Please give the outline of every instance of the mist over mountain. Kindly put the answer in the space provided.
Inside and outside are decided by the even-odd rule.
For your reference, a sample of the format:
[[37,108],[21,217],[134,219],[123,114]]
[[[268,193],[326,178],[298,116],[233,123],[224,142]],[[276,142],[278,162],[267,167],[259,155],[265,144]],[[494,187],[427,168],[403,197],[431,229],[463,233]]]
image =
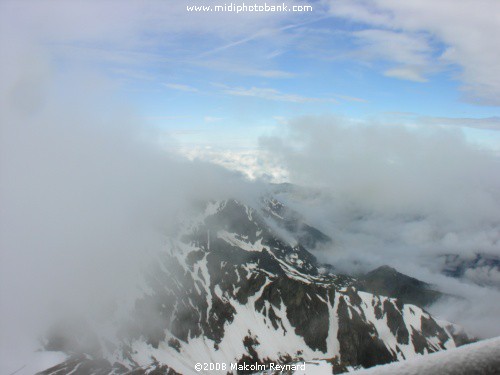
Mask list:
[[344,272],[355,274],[362,274],[384,265],[389,265],[406,274],[434,285],[445,294],[459,296],[457,300],[434,306],[430,310],[467,325],[478,335],[497,335],[496,313],[500,307],[498,276],[500,269],[497,259],[500,252],[500,182],[498,173],[500,161],[497,155],[466,142],[460,132],[452,129],[418,128],[361,123],[333,117],[305,117],[290,122],[283,132],[278,135],[261,138],[261,144],[267,154],[279,161],[290,174],[290,180],[299,185],[313,187],[308,194],[308,189],[282,191],[277,196],[289,206],[302,213],[307,221],[335,240],[331,246],[319,248],[314,254],[324,261],[331,263]]
[[253,373],[256,369],[245,370],[246,366],[282,364],[319,359],[328,361],[334,374],[354,368],[367,367],[459,346],[469,340],[457,326],[434,318],[416,305],[405,304],[398,299],[357,291],[354,278],[333,272],[319,262],[302,246],[303,232],[282,226],[283,209],[277,207],[276,201],[263,201],[263,207],[253,208],[234,200],[211,202],[189,220],[183,222],[176,235],[166,236],[163,250],[157,254],[144,272],[134,304],[117,306],[113,313],[126,319],[120,320],[110,314],[106,330],[92,325],[85,328],[85,335],[65,327],[56,327],[46,337],[44,350],[67,353],[67,360],[47,370],[43,374],[69,373],[85,367],[90,374],[109,373],[193,373],[196,362],[234,364],[242,367],[225,369],[241,373]]
[[119,99],[106,80],[94,75],[93,71],[70,68],[71,73],[56,73],[50,57],[28,40],[19,36],[17,44],[3,41],[2,56],[7,69],[2,70],[1,101],[0,171],[1,175],[0,197],[2,209],[0,213],[1,269],[0,293],[2,313],[1,372],[11,372],[22,366],[33,351],[40,348],[39,341],[50,327],[62,321],[87,320],[98,326],[106,320],[116,304],[127,305],[134,302],[137,280],[152,258],[161,248],[164,235],[175,231],[179,216],[185,214],[200,202],[230,197],[254,200],[262,193],[260,183],[247,182],[238,174],[208,163],[187,160],[163,149],[158,139],[158,132],[140,125],[141,120],[127,104]]
[[[380,68],[375,47],[387,40],[403,47],[417,42],[418,49],[404,49],[395,66],[385,71],[383,76],[423,83],[449,66],[429,69],[438,44],[432,36],[435,20],[427,24],[423,5],[413,25],[401,21],[403,9],[392,4],[394,21],[381,32],[377,19],[351,12],[367,5],[360,0],[339,8],[328,2],[314,2],[314,15],[260,14],[253,17],[200,14],[187,18],[183,4],[168,2],[113,2],[5,1],[0,4],[0,338],[0,373],[22,375],[193,374],[196,362],[240,365],[232,373],[252,373],[245,365],[290,365],[302,363],[337,374],[439,352],[500,334],[500,160],[493,132],[487,140],[469,129],[494,131],[499,118],[490,107],[477,112],[464,104],[465,118],[429,117],[415,124],[393,118],[421,118],[415,114],[356,119],[343,115],[370,101],[348,92],[360,80],[367,64]],[[438,54],[467,67],[468,101],[495,102],[496,80],[484,87],[485,77],[466,56],[477,43],[448,37],[447,22],[440,22],[446,30],[435,34],[452,47]],[[317,61],[332,61],[331,53],[360,60],[346,73],[346,82],[322,75],[331,70]],[[370,84],[357,88],[372,99],[389,100]],[[425,105],[411,90],[394,85],[409,95],[407,102]],[[358,43],[325,44],[343,34]],[[330,17],[339,25],[355,25],[355,30],[331,30]],[[304,68],[313,50],[321,55],[310,70]],[[494,35],[490,14],[483,12],[489,36]],[[485,57],[484,67],[494,66],[495,51]],[[391,8],[390,1],[377,1],[376,9]],[[465,48],[454,58],[452,46]],[[405,66],[419,56],[420,66]],[[357,51],[338,52],[352,44]]]

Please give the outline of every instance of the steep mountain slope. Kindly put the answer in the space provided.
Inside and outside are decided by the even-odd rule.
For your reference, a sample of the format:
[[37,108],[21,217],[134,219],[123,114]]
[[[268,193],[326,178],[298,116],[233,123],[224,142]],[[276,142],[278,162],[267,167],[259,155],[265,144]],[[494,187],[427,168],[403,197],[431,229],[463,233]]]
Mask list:
[[[351,277],[329,273],[301,243],[305,231],[283,225],[280,204],[266,201],[265,208],[256,210],[233,200],[210,203],[199,216],[184,223],[176,236],[165,239],[165,248],[145,275],[143,294],[137,299],[126,323],[117,328],[111,338],[100,337],[92,353],[73,353],[72,347],[52,346],[51,350],[62,350],[72,356],[66,361],[42,373],[47,374],[192,374],[196,363],[224,363],[230,371],[231,364],[249,364],[286,363],[305,360],[326,359],[339,374],[349,367],[368,367],[455,347],[453,335],[447,324],[437,321],[421,308],[394,299],[357,290]],[[307,233],[313,233],[315,238],[326,238],[322,235],[305,227]]]

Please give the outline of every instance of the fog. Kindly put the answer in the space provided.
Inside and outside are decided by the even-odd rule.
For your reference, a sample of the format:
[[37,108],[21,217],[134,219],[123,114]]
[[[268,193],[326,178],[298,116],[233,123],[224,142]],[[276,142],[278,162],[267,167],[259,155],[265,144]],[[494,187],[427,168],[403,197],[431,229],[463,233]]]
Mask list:
[[174,222],[197,202],[231,197],[248,201],[260,193],[260,184],[245,181],[241,175],[200,161],[188,162],[161,147],[159,140],[166,137],[156,129],[148,129],[129,103],[117,94],[115,84],[88,67],[67,67],[63,71],[54,69],[55,63],[48,51],[20,36],[11,34],[8,41],[2,40],[1,102],[0,167],[0,298],[1,318],[0,373],[11,373],[26,364],[32,351],[39,348],[38,340],[54,323],[75,318],[97,326],[114,317],[116,305],[126,308],[133,300],[141,271],[161,248],[163,236],[170,233]]
[[[261,138],[261,147],[289,173],[291,182],[313,188],[316,193],[309,196],[283,196],[289,205],[305,215],[309,223],[317,227],[333,238],[333,245],[315,252],[321,260],[335,265],[339,271],[355,274],[386,264],[393,266],[402,272],[433,284],[441,291],[464,298],[464,300],[450,301],[431,307],[432,311],[442,318],[462,324],[472,333],[483,337],[500,334],[500,298],[497,269],[477,269],[466,274],[469,280],[462,282],[440,274],[444,254],[458,254],[466,260],[480,253],[500,257],[500,165],[498,156],[489,151],[482,150],[467,141],[460,129],[441,128],[436,126],[409,127],[360,122],[342,118],[327,117],[305,117],[292,120],[277,134]],[[472,281],[480,281],[485,287],[476,286]]]

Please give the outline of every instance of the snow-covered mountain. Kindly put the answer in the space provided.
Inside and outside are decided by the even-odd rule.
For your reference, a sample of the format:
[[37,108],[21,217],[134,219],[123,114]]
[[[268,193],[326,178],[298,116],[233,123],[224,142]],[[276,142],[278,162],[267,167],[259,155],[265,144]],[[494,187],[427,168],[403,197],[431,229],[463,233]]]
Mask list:
[[[285,363],[320,360],[329,364],[334,373],[342,373],[350,368],[369,367],[455,347],[455,328],[449,323],[437,320],[421,308],[398,299],[357,290],[358,281],[348,276],[335,274],[333,267],[320,264],[306,248],[318,242],[332,241],[328,236],[302,222],[299,216],[290,214],[283,205],[271,198],[255,209],[234,200],[209,203],[197,217],[184,220],[175,236],[166,237],[164,249],[144,276],[144,284],[125,320],[109,334],[96,333],[90,346],[72,345],[79,340],[57,336],[48,338],[46,350],[67,352],[68,359],[41,374],[197,374],[196,363],[212,363],[227,364],[226,373],[231,371],[231,365]],[[200,373],[214,373],[203,368]],[[244,366],[238,372],[245,373]]]

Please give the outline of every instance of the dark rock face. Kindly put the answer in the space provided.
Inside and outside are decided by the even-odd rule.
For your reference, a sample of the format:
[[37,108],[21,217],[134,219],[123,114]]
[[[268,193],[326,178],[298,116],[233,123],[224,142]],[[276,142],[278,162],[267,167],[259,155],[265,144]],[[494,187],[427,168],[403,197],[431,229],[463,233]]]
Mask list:
[[431,347],[430,349],[427,347],[425,337],[419,332],[413,329],[412,328],[412,333],[411,337],[412,339],[412,343],[416,352],[420,354],[425,354],[425,350],[427,349],[431,352],[435,352],[434,351]]
[[288,319],[294,328],[296,333],[304,338],[307,345],[311,348],[326,352],[326,340],[328,335],[329,319],[327,303],[325,301],[327,293],[326,289],[291,279],[286,276],[282,276],[271,283],[265,288],[260,298],[256,301],[255,306],[257,311],[262,311],[264,305],[264,301],[268,301],[277,308],[281,308],[282,302],[286,309],[286,314]]
[[424,336],[427,337],[432,337],[436,336],[437,337],[441,340],[445,340],[445,339],[448,335],[444,329],[440,326],[437,323],[433,318],[429,316],[427,319],[424,315],[421,318],[421,330]]
[[360,316],[356,310],[351,308],[346,302],[344,297],[340,297],[339,301],[338,312],[339,323],[338,338],[340,345],[340,354],[342,362],[348,365],[370,367],[379,364],[388,363],[395,360],[395,356],[391,354],[380,339],[372,336],[376,336],[376,330],[374,326],[367,322]]
[[406,327],[401,311],[396,307],[388,300],[385,300],[383,305],[385,314],[386,314],[387,318],[388,325],[391,331],[397,339],[398,343],[403,344],[408,344],[409,340],[409,333]]
[[[405,306],[401,301],[361,292],[352,278],[321,271],[316,259],[300,241],[289,242],[276,233],[268,221],[274,216],[268,212],[268,217],[236,201],[219,202],[200,222],[181,232],[178,239],[172,239],[166,249],[146,273],[144,279],[146,292],[136,300],[125,329],[118,329],[119,342],[115,349],[103,350],[102,354],[90,356],[75,356],[43,373],[44,375],[83,371],[87,374],[164,374],[193,373],[195,369],[181,363],[209,360],[220,353],[227,353],[227,362],[264,364],[272,362],[287,363],[324,356],[337,372],[349,366],[369,367],[405,358],[399,345],[414,346],[414,353],[430,352],[442,349],[453,340],[449,332],[416,306],[411,307],[413,313],[422,317],[417,329],[405,315]],[[383,341],[377,327],[382,327],[394,336],[390,341]],[[163,362],[156,361],[155,356],[161,357]],[[149,363],[144,363],[144,358],[150,358]],[[123,358],[116,364],[115,358]],[[207,356],[199,359],[204,352]],[[276,351],[270,356],[270,350]]]

